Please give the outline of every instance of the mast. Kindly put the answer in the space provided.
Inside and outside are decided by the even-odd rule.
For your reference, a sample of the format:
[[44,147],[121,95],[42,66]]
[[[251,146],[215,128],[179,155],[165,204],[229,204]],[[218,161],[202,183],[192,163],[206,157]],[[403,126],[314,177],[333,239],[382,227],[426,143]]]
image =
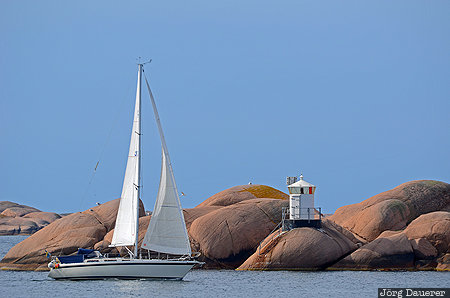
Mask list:
[[[138,63],[138,80],[137,84],[135,106],[127,162],[123,184],[113,237],[111,242],[110,247],[126,247],[131,257],[136,258],[137,256],[139,212],[140,185],[141,153],[141,78],[143,73],[142,64]],[[134,245],[134,252],[127,248]]]
[[143,64],[138,63],[139,70],[138,75],[138,91],[137,91],[139,111],[138,134],[139,143],[138,154],[138,177],[137,181],[138,185],[136,185],[137,191],[136,215],[136,225],[135,236],[134,257],[137,258],[138,256],[138,244],[139,238],[138,240],[139,226],[139,211],[141,178],[141,110],[142,112],[141,103],[141,82],[142,70]]

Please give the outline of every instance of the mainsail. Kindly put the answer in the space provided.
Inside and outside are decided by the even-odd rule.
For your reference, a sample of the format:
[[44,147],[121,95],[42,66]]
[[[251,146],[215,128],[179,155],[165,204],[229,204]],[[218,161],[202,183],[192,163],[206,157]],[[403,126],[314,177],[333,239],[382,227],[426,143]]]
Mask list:
[[113,238],[110,246],[131,246],[136,244],[138,215],[139,194],[140,150],[140,141],[141,129],[140,120],[141,90],[141,65],[139,65],[139,69],[137,87],[135,109],[127,165],[125,174],[119,208],[118,210]]
[[162,162],[160,183],[157,197],[155,205],[146,234],[141,247],[153,251],[178,255],[191,255],[190,244],[185,224],[184,218],[169,156],[168,151],[155,102],[146,77],[145,79],[153,108],[161,140],[162,150]]

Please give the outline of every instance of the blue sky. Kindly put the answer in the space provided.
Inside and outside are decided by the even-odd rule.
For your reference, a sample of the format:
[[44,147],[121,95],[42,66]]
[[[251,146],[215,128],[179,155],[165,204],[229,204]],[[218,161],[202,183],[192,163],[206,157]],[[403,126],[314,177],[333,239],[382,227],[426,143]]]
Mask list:
[[[96,1],[0,1],[0,157],[0,200],[8,200],[30,205],[46,211],[72,212],[86,209],[98,202],[105,202],[120,196],[127,154],[136,81],[136,58],[140,56],[154,60],[146,69],[158,106],[179,189],[187,195],[181,199],[184,207],[193,207],[215,193],[233,186],[247,183],[264,184],[286,191],[285,177],[304,174],[306,180],[317,185],[316,204],[329,213],[346,204],[355,203],[410,180],[423,179],[450,181],[450,1]],[[152,209],[160,172],[160,145],[148,97],[144,97],[144,184],[143,199],[147,209]],[[101,160],[93,182],[89,184],[95,164]]]

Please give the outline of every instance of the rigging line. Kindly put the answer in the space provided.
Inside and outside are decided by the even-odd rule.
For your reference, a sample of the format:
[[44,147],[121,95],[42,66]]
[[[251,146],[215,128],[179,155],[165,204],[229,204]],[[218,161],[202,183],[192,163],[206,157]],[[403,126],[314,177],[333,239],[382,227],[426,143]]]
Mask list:
[[165,138],[160,121],[159,113],[158,113],[157,109],[150,86],[143,68],[143,72],[145,81],[150,98],[152,105],[155,118],[159,134],[161,140],[162,150],[165,155],[166,161],[168,163],[169,169],[170,170],[174,189],[177,190],[176,183],[174,180],[174,176],[173,171],[171,160],[169,155],[167,146]]
[[155,103],[151,89],[145,73],[143,68],[143,72],[145,81],[150,98],[152,105],[155,118],[159,134],[161,140],[162,150],[165,155],[167,163],[169,167],[169,171],[171,172],[171,179],[173,183],[173,187],[176,191],[178,195],[178,189],[175,182],[172,164],[169,154],[164,134],[160,120],[159,114],[157,110],[156,103]]
[[[128,96],[123,96],[123,99],[120,105],[119,105],[115,115],[111,123],[110,127],[109,132],[103,145],[99,155],[97,159],[97,162],[92,173],[87,186],[84,192],[80,201],[80,204],[79,209],[82,209],[85,200],[91,187],[91,186],[96,174],[103,156],[110,141],[112,134],[113,131],[118,121],[119,116],[127,100],[124,99],[128,97]],[[131,92],[129,92],[131,87],[129,87],[127,91],[127,95]]]
[[[144,172],[145,166],[141,166],[144,164],[144,156],[143,152],[145,152],[144,147],[144,143],[141,137],[140,142],[140,153],[139,151],[140,159],[140,182],[139,180],[140,189],[138,201],[138,204],[140,204],[139,200],[143,200],[144,194]],[[140,134],[143,135],[144,129],[145,125],[142,125],[142,120],[144,120],[143,116],[142,118],[143,113],[142,98],[141,96],[140,113],[139,117],[141,118]],[[140,58],[142,57],[139,57],[139,62],[142,66],[142,74],[144,74],[144,70],[143,65],[144,65],[151,62],[151,60],[147,62],[141,63],[140,62]],[[146,213],[145,207],[144,205],[144,217]]]
[[[140,144],[140,153],[139,151],[140,159],[140,180],[138,181],[140,190],[139,192],[138,205],[139,203],[140,205],[139,200],[142,200],[144,193],[144,172],[145,166],[141,166],[144,164],[144,156],[143,152],[145,152],[144,149],[144,143],[141,137]],[[140,110],[140,117],[141,121],[143,120],[142,115],[143,108],[141,103]],[[141,125],[140,132],[141,135],[145,135],[143,133],[143,125]],[[144,207],[144,211],[145,213],[145,209]]]

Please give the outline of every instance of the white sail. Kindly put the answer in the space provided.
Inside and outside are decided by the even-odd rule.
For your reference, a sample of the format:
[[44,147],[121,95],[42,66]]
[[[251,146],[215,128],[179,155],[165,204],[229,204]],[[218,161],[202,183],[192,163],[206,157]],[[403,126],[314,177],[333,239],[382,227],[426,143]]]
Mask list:
[[186,228],[180,201],[166,144],[159,117],[155,102],[149,85],[147,79],[145,78],[152,104],[161,140],[162,150],[162,160],[161,175],[159,189],[155,205],[146,234],[141,247],[149,250],[178,255],[191,255],[190,244]]
[[113,238],[110,246],[128,246],[135,245],[136,241],[137,233],[139,195],[140,149],[140,139],[141,129],[140,125],[141,83],[141,65],[139,68],[135,108],[134,117],[131,135],[131,138],[127,163],[120,202],[116,220],[115,228]]

